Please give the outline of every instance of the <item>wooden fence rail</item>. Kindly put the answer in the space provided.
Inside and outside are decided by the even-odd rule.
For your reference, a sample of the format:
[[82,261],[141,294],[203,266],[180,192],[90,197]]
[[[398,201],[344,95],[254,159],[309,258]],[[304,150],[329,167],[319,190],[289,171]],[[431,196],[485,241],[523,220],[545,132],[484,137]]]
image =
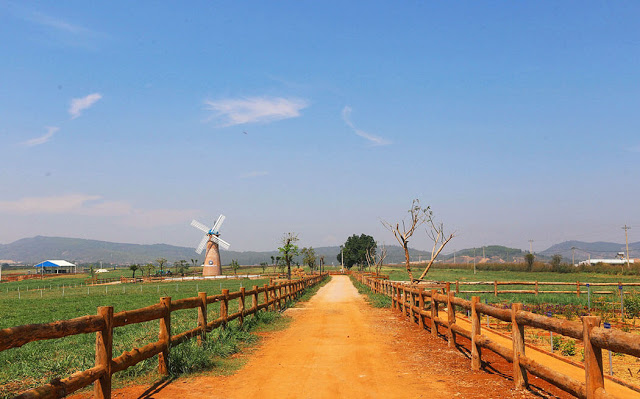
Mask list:
[[[207,296],[205,292],[200,292],[197,297],[187,298],[172,301],[170,297],[162,297],[159,303],[143,308],[114,313],[111,306],[99,307],[97,315],[88,316],[42,324],[33,324],[0,329],[0,351],[20,347],[30,342],[59,338],[79,334],[96,333],[95,366],[87,370],[77,372],[65,379],[56,379],[48,384],[23,392],[15,398],[60,398],[89,385],[94,383],[94,396],[101,399],[111,397],[111,375],[126,369],[144,360],[157,355],[159,360],[158,371],[162,374],[168,374],[171,348],[197,336],[199,344],[206,339],[206,334],[236,319],[243,321],[246,316],[256,313],[260,310],[281,308],[287,300],[298,298],[305,289],[320,282],[327,274],[322,274],[285,282],[267,285],[263,287],[254,286],[250,291],[243,288],[238,292],[230,292],[225,288],[220,295]],[[113,328],[146,322],[159,319],[160,324],[158,341],[125,352],[114,358],[112,353],[113,345]],[[176,335],[171,334],[171,313],[176,310],[197,309],[197,327]],[[220,302],[220,315],[217,319],[207,322],[207,304]],[[228,314],[230,300],[238,300],[238,312]],[[246,297],[251,297],[251,307],[245,308]],[[260,304],[259,293],[264,293],[264,301]]]
[[[455,280],[457,281],[447,283],[455,286],[455,290],[456,294],[493,294],[497,297],[500,294],[505,294],[509,293],[516,294],[572,294],[578,297],[586,292],[589,293],[592,287],[614,287],[618,290],[593,291],[593,295],[602,295],[617,294],[617,291],[624,290],[624,287],[640,287],[640,282],[632,282],[592,283],[576,281],[577,282],[553,282],[531,281],[475,281],[477,282]],[[499,290],[498,286],[533,286],[535,289],[505,289]],[[472,290],[461,290],[460,286],[488,286],[490,289]],[[575,287],[575,289],[554,290],[540,289],[540,287],[545,287],[550,286]]]
[[[393,309],[398,311],[420,325],[429,327],[434,335],[438,335],[438,328],[446,329],[446,336],[450,346],[456,345],[456,335],[464,336],[471,341],[471,368],[477,370],[481,367],[482,347],[491,350],[513,364],[514,385],[518,388],[527,387],[527,372],[540,378],[579,398],[607,398],[611,397],[604,389],[604,374],[602,356],[603,349],[640,358],[640,336],[613,329],[602,328],[600,318],[595,316],[584,316],[580,322],[562,320],[543,316],[522,310],[522,304],[514,303],[511,309],[500,309],[487,304],[482,304],[479,297],[475,296],[468,300],[456,297],[453,291],[447,283],[444,295],[435,290],[427,291],[417,285],[394,282],[372,276],[354,273],[356,279],[369,287],[375,292],[391,297]],[[584,345],[584,357],[585,381],[579,381],[541,364],[526,356],[524,341],[524,326],[542,329],[583,341]],[[512,324],[512,347],[506,347],[482,335],[480,319],[483,314]],[[455,311],[456,307],[471,311],[471,332],[456,324]],[[447,321],[437,316],[439,304],[446,304],[448,312]]]

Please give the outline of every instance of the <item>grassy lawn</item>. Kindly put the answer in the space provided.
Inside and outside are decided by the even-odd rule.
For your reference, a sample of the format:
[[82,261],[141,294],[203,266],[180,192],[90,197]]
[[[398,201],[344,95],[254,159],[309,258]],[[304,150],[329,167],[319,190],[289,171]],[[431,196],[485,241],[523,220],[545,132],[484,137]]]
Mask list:
[[[222,288],[237,292],[241,286],[250,289],[253,285],[262,286],[270,281],[266,280],[235,279],[214,281],[210,280],[140,284],[125,284],[94,286],[81,286],[85,277],[61,277],[41,280],[31,280],[0,285],[0,328],[35,323],[43,323],[94,314],[99,306],[114,306],[114,312],[139,308],[157,303],[162,296],[169,296],[175,299],[197,296],[197,292],[205,292],[209,295],[220,293]],[[11,397],[25,388],[41,385],[57,377],[65,377],[76,371],[91,368],[94,363],[95,334],[83,334],[59,339],[28,343],[23,347],[0,352],[0,397]],[[172,374],[178,374],[206,369],[216,366],[232,370],[240,366],[224,358],[238,351],[240,347],[257,339],[250,331],[264,327],[281,316],[262,311],[257,317],[248,317],[242,329],[234,321],[226,331],[218,329],[208,335],[208,341],[203,350],[192,342],[186,343],[172,349]],[[156,341],[158,337],[158,320],[117,328],[114,332],[114,357],[125,351]],[[151,379],[158,378],[154,371],[158,362],[155,356],[113,376],[116,384],[122,384],[134,378]],[[172,335],[197,327],[197,309],[188,309],[172,312]],[[219,314],[219,304],[208,304],[208,321],[217,318]],[[238,311],[238,301],[234,300],[230,302],[229,313]]]

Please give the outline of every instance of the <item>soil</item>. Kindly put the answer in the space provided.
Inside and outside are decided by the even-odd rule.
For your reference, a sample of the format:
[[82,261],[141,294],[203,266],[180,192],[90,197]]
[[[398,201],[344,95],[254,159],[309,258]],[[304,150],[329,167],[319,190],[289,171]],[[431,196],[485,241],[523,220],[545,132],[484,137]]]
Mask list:
[[468,344],[461,336],[458,349],[448,348],[446,341],[432,336],[391,310],[372,308],[358,292],[346,276],[333,276],[331,282],[321,288],[315,296],[301,307],[287,310],[293,321],[287,329],[266,334],[262,344],[250,357],[246,365],[233,376],[204,376],[161,381],[152,386],[134,386],[114,391],[113,398],[244,398],[258,395],[262,398],[448,398],[570,398],[571,396],[534,377],[530,377],[531,391],[515,391],[511,379],[511,365],[493,353],[483,352],[484,370],[474,372],[470,370]]

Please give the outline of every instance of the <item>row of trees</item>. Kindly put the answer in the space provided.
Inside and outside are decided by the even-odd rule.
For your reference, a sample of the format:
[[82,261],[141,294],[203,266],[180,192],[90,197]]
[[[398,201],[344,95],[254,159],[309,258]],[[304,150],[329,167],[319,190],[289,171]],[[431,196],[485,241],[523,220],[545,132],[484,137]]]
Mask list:
[[[184,275],[188,270],[190,266],[197,267],[199,262],[197,259],[190,259],[191,265],[185,260],[179,260],[174,262],[174,274],[179,274]],[[128,267],[132,272],[132,278],[135,278],[136,271],[140,270],[143,274],[143,276],[146,271],[147,276],[151,276],[152,271],[156,270],[156,266],[152,263],[148,263],[144,265],[138,264],[133,264]],[[166,274],[164,269],[166,265],[168,267],[168,260],[164,258],[158,258],[155,262],[157,263],[160,275]]]
[[[404,250],[405,258],[405,266],[411,281],[422,280],[430,270],[438,256],[449,242],[454,238],[454,234],[445,234],[444,225],[435,221],[430,206],[424,207],[420,204],[419,199],[414,199],[408,212],[409,216],[408,220],[403,219],[399,222],[393,223],[382,220],[383,226],[393,233],[395,238]],[[358,236],[354,234],[341,247],[341,252],[336,259],[349,269],[356,265],[361,269],[367,266],[374,269],[378,274],[388,252],[384,244],[380,247],[381,251],[377,254],[378,244],[371,236],[364,234]],[[408,244],[413,235],[421,225],[426,225],[426,232],[433,244],[430,259],[418,279],[414,279],[411,267]]]

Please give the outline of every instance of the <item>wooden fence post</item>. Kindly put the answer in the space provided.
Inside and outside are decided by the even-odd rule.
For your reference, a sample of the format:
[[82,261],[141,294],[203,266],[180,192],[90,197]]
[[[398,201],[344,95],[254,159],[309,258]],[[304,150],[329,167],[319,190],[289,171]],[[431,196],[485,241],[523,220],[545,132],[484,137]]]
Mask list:
[[220,303],[220,316],[222,320],[222,328],[226,328],[227,324],[228,314],[229,294],[229,290],[227,289],[223,289],[222,292],[223,296],[223,300]]
[[276,311],[277,309],[277,302],[276,287],[275,283],[269,287],[270,291],[270,296],[272,299],[272,304],[271,309],[272,311]]
[[258,301],[259,301],[258,296],[258,286],[254,285],[252,288],[252,289],[254,292],[252,296],[252,309],[253,309],[255,313],[257,313]]
[[401,309],[403,317],[406,315],[406,290],[404,285],[402,286],[401,301]]
[[448,347],[455,347],[456,345],[455,338],[455,334],[452,327],[456,320],[455,311],[455,306],[452,300],[455,294],[449,291],[447,301],[448,301],[447,305],[448,315],[448,326],[449,324],[448,333]]
[[105,329],[96,332],[95,365],[103,367],[105,371],[100,378],[95,381],[94,386],[94,397],[101,399],[107,399],[111,398],[111,374],[112,352],[113,326],[113,307],[108,306],[106,307],[98,307],[98,315],[102,316],[105,322]]
[[431,291],[431,334],[435,337],[437,337],[438,333],[438,329],[436,321],[436,319],[438,316],[438,304],[435,299],[436,291],[437,290],[433,289]]
[[527,387],[528,383],[527,373],[525,368],[520,366],[519,358],[525,354],[524,325],[518,325],[516,318],[516,313],[522,309],[522,303],[513,303],[512,308],[511,316],[512,324],[513,359],[513,371],[514,385],[516,389],[521,389]]
[[200,302],[198,309],[198,325],[201,329],[201,333],[198,335],[197,340],[198,345],[201,346],[206,339],[207,312],[206,292],[199,292],[198,295]]
[[396,289],[392,284],[391,286],[391,290],[392,308],[393,310],[397,309],[397,302],[396,293]]
[[418,319],[418,323],[421,329],[424,329],[424,317],[422,313],[424,309],[424,290],[423,288],[419,288],[418,297],[419,308]]
[[265,311],[268,311],[269,295],[268,290],[269,286],[270,285],[266,284],[264,286],[264,297]]
[[535,281],[535,294],[537,297],[539,290],[538,285],[538,281]]
[[415,296],[412,288],[409,288],[409,318],[411,323],[415,322],[414,321],[414,316]]
[[171,336],[171,297],[162,297],[160,300],[161,305],[164,307],[165,311],[164,317],[160,319],[159,337],[159,341],[163,342],[165,346],[164,350],[158,354],[158,358],[159,362],[158,367],[158,373],[164,375],[168,375],[169,363],[170,342]]
[[239,303],[239,309],[240,315],[239,320],[240,326],[242,326],[244,321],[245,307],[245,295],[246,291],[245,287],[241,287],[240,290],[241,296],[240,294]]
[[476,307],[477,303],[481,300],[479,296],[473,296],[471,300],[471,322],[472,326],[471,337],[471,370],[479,370],[481,366],[481,350],[480,346],[476,342],[476,337],[481,334],[481,329],[480,318],[477,312]]
[[596,316],[582,316],[583,326],[584,360],[586,384],[586,395],[587,399],[596,398],[596,392],[600,389],[604,389],[604,377],[602,357],[602,349],[596,346],[592,345],[590,338],[590,334],[593,327],[599,327],[601,322],[600,317]]
[[576,284],[577,288],[577,297],[580,297],[581,292],[580,291],[580,283],[578,280]]
[[494,296],[496,297],[498,296],[497,281],[494,281]]

